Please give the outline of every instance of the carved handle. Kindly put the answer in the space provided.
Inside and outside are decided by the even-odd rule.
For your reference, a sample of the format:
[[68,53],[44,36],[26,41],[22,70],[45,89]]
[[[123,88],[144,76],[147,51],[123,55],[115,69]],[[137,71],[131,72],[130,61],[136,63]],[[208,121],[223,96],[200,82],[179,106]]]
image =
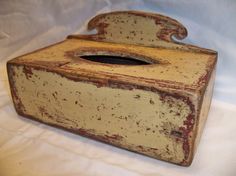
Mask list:
[[80,37],[94,40],[103,41],[108,41],[118,43],[122,43],[121,39],[127,43],[151,44],[155,45],[158,41],[162,41],[173,42],[172,36],[174,36],[178,39],[184,39],[187,35],[187,31],[185,27],[175,20],[168,17],[157,14],[149,13],[134,11],[117,11],[119,12],[114,12],[102,14],[96,16],[89,21],[88,25],[88,29],[91,30],[96,29],[98,34],[90,35],[83,35],[85,36],[80,35]]
[[[106,33],[110,33],[109,29],[111,28],[120,30],[120,32],[124,31],[127,34],[134,34],[135,31],[140,32],[135,36],[137,37],[142,34],[147,35],[152,33],[149,32],[155,32],[156,38],[160,40],[173,41],[171,36],[175,36],[178,39],[184,39],[187,35],[187,31],[185,27],[177,21],[171,18],[158,14],[149,13],[136,11],[117,11],[119,12],[114,12],[102,14],[99,15],[90,20],[88,24],[88,29],[90,30],[97,29],[98,33],[97,36],[106,37]],[[108,28],[110,24],[112,27]]]
[[117,11],[115,12],[105,13],[96,16],[89,21],[88,26],[88,30],[96,29],[98,33],[87,35],[76,35],[68,36],[68,38],[76,38],[90,40],[108,42],[126,44],[138,45],[142,45],[152,47],[160,47],[164,48],[173,49],[190,50],[195,52],[199,52],[216,53],[213,51],[201,48],[191,45],[184,44],[174,40],[173,37],[180,40],[185,38],[187,35],[187,31],[185,27],[177,21],[171,18],[158,14],[149,13],[137,11]]

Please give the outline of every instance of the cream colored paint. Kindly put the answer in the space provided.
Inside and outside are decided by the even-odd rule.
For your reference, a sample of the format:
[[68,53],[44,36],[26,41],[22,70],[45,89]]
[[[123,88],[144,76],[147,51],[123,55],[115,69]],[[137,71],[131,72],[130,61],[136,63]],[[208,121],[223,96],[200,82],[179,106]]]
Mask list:
[[[157,34],[161,32],[162,29],[163,31],[163,26],[159,25],[156,24],[156,19],[145,17],[126,14],[110,14],[109,16],[105,16],[104,18],[99,19],[99,23],[103,24],[110,24],[105,28],[106,32],[104,33],[105,37],[104,41],[116,43],[134,44],[138,45],[153,46],[158,46],[168,48],[176,48],[189,49],[184,45],[177,44],[173,42],[171,42],[171,43],[161,39],[157,38]],[[174,26],[170,26],[170,28],[173,27]]]
[[[93,129],[95,134],[102,135],[118,135],[124,138],[118,143],[122,147],[141,152],[136,146],[140,146],[159,149],[155,152],[142,152],[145,154],[158,158],[178,163],[182,161],[184,157],[181,140],[177,143],[174,137],[170,135],[170,131],[174,129],[178,131],[178,127],[183,126],[183,122],[190,111],[189,106],[184,102],[173,97],[168,97],[173,103],[171,109],[168,102],[161,101],[158,93],[136,89],[132,91],[128,90],[103,87],[99,88],[92,84],[80,82],[76,82],[60,76],[54,73],[46,72],[32,69],[33,73],[29,79],[26,78],[22,66],[14,66],[13,69],[16,74],[13,78],[18,97],[20,97],[25,109],[25,113],[48,123],[55,124],[68,128],[77,129],[81,128],[90,130]],[[160,132],[166,124],[167,128],[167,133]],[[43,108],[47,113],[42,114],[39,108]],[[57,117],[64,122],[62,123],[56,121]],[[57,100],[52,94],[57,92]],[[165,150],[168,144],[169,153]],[[135,98],[138,94],[141,98]],[[139,126],[135,123],[140,121]],[[150,104],[151,100],[155,104]],[[165,113],[164,117],[161,113]],[[175,115],[179,112],[179,116]],[[51,119],[48,114],[53,117]],[[115,141],[114,144],[118,145]]]
[[[157,31],[161,30],[160,26],[157,26],[154,19],[149,19],[141,17],[136,16],[132,16],[130,19],[127,14],[119,14],[121,15],[114,14],[116,15],[109,15],[109,16],[99,20],[99,24],[100,23],[110,24],[106,27],[106,34],[103,34],[106,36],[106,40],[108,41],[112,41],[118,43],[125,43],[129,44],[131,40],[132,42],[133,43],[143,43],[154,44],[158,41],[160,41],[156,36]],[[121,23],[122,20],[125,23]],[[133,33],[131,32],[135,32],[135,34]],[[120,26],[117,25],[120,24]]]
[[211,103],[213,93],[214,83],[216,71],[215,68],[213,71],[207,87],[203,97],[203,103],[202,103],[199,116],[198,127],[196,134],[196,138],[195,142],[194,151],[195,152],[197,148],[198,143],[199,145],[200,138],[202,134],[207,118]]
[[[188,52],[184,51],[155,48],[137,46],[120,44],[116,44],[101,42],[96,42],[77,39],[69,39],[64,42],[57,45],[52,46],[31,54],[26,55],[19,58],[20,62],[33,62],[42,61],[50,63],[67,62],[71,62],[61,67],[68,71],[67,68],[74,68],[73,72],[76,72],[76,69],[84,69],[90,72],[94,72],[101,71],[106,74],[111,75],[115,74],[119,74],[136,77],[138,78],[143,77],[149,79],[169,81],[181,83],[179,86],[187,85],[193,87],[198,87],[197,83],[202,75],[206,73],[207,65],[210,60],[209,55],[205,54]],[[119,65],[115,67],[111,67],[110,65],[102,65],[95,62],[82,62],[77,59],[73,59],[64,55],[68,51],[76,51],[81,52],[81,50],[88,50],[90,51],[94,49],[99,50],[97,51],[104,49],[115,52],[122,49],[124,53],[128,52],[144,55],[160,62],[160,64],[154,64],[142,66],[129,66]],[[141,80],[138,81],[141,83]]]

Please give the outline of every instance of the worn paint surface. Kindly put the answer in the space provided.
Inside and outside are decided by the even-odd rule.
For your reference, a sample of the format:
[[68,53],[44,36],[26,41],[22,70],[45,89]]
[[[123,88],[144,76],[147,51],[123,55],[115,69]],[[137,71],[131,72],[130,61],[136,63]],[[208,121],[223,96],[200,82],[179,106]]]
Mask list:
[[[37,118],[47,123],[60,125],[73,130],[82,130],[91,135],[108,136],[107,142],[117,144],[123,147],[132,149],[133,147],[146,154],[166,160],[170,159],[177,163],[184,159],[183,142],[183,137],[182,132],[179,128],[183,123],[191,112],[191,109],[185,100],[168,95],[163,99],[161,94],[154,92],[137,89],[130,90],[104,87],[98,87],[92,83],[75,82],[69,79],[53,73],[31,69],[32,73],[30,77],[24,74],[24,66],[14,67],[15,76],[14,77],[14,83],[17,88],[17,94],[23,105],[23,113]],[[109,139],[112,136],[118,136],[113,138]]]
[[[186,30],[174,20],[161,16],[149,14],[150,20],[147,24],[146,33],[140,36],[145,39],[128,39],[126,44],[119,44],[119,39],[113,43],[102,42],[99,37],[96,42],[87,39],[96,40],[93,36],[79,36],[68,39],[60,43],[17,58],[8,62],[8,75],[14,104],[17,111],[20,115],[72,131],[79,134],[153,157],[181,165],[190,165],[206,119],[210,104],[214,82],[214,73],[217,54],[213,51],[187,45],[173,44],[179,46],[183,49],[177,50],[171,44],[167,46],[157,44],[157,48],[151,47],[137,46],[139,40],[143,45],[152,46],[146,43],[157,31],[152,31],[156,25],[162,25],[166,21],[165,28],[170,28],[169,32],[178,32],[179,38],[184,38]],[[114,65],[94,62],[86,60],[80,57],[86,55],[105,55],[130,57],[150,63],[149,65]],[[116,28],[114,23],[108,20],[115,20],[119,23],[128,14],[121,14],[122,18],[118,20],[117,14],[113,14],[107,18],[95,17],[89,24],[90,28],[99,26],[99,35],[105,35],[106,42]],[[129,35],[132,18],[134,27],[144,22],[141,14],[127,17],[127,29],[121,28],[122,34]],[[157,26],[158,31],[157,41],[173,42],[170,38],[170,33],[166,33]],[[101,20],[105,20],[109,25],[99,25]]]
[[179,40],[184,39],[187,35],[187,30],[182,24],[175,20],[171,18],[162,15],[150,13],[141,12],[137,11],[118,11],[114,12],[108,13],[98,15],[91,19],[88,24],[88,29],[91,30],[96,29],[98,34],[90,35],[78,35],[70,36],[71,38],[75,37],[82,38],[90,40],[129,44],[149,46],[150,47],[158,47],[174,49],[187,50],[191,50],[196,52],[200,52],[215,53],[214,51],[190,45],[187,45],[174,40],[173,37]]
[[[102,42],[97,43],[97,42],[78,39],[68,39],[60,44],[49,47],[37,52],[23,56],[16,60],[17,62],[24,63],[41,65],[46,67],[51,66],[61,66],[57,69],[68,71],[66,72],[80,73],[84,71],[89,73],[95,77],[99,75],[99,77],[120,77],[119,79],[124,80],[131,79],[132,82],[139,84],[151,85],[155,84],[166,87],[167,86],[175,88],[176,86],[185,89],[193,90],[200,89],[205,86],[205,82],[204,78],[207,78],[209,73],[215,65],[215,60],[213,59],[211,54],[199,53],[194,53],[185,51],[177,50],[154,48],[150,48],[146,47],[120,44],[114,44]],[[102,64],[85,60],[79,57],[81,55],[113,55],[128,56],[153,63],[149,65],[140,65],[134,66]]]

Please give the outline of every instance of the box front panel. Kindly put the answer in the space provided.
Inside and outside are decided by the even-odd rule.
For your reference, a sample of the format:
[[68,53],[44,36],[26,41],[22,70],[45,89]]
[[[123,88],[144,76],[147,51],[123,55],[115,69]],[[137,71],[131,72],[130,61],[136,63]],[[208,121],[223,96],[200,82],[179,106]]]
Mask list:
[[188,139],[194,124],[193,117],[194,109],[188,99],[166,93],[141,89],[137,88],[131,89],[108,87],[100,87],[93,83],[78,81],[73,80],[53,72],[16,65],[9,65],[9,77],[11,85],[13,100],[18,113],[24,116],[31,117],[48,124],[59,126],[77,133],[86,136],[124,148],[151,156],[157,158],[179,164],[183,164],[189,157],[191,148]]

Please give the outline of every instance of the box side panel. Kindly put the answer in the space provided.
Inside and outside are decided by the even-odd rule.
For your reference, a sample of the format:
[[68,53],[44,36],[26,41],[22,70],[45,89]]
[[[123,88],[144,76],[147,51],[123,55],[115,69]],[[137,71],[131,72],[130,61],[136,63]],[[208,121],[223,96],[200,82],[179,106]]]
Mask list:
[[204,94],[203,97],[202,101],[202,105],[199,107],[201,108],[200,111],[198,121],[196,136],[194,147],[194,153],[196,152],[197,146],[198,145],[204,128],[208,115],[211,103],[213,93],[214,83],[216,71],[215,68],[212,72],[210,79]]
[[89,137],[156,158],[183,165],[188,165],[184,163],[189,157],[191,148],[188,144],[188,138],[191,130],[187,121],[194,123],[192,119],[188,119],[193,116],[194,112],[192,105],[190,106],[189,100],[176,95],[145,90],[143,89],[126,89],[107,87],[100,87],[92,83],[77,81],[64,77],[56,73],[47,71],[42,69],[27,68],[26,66],[14,65],[10,65],[8,69],[13,99],[17,111],[20,115],[33,118],[42,122],[64,128],[85,136]]

